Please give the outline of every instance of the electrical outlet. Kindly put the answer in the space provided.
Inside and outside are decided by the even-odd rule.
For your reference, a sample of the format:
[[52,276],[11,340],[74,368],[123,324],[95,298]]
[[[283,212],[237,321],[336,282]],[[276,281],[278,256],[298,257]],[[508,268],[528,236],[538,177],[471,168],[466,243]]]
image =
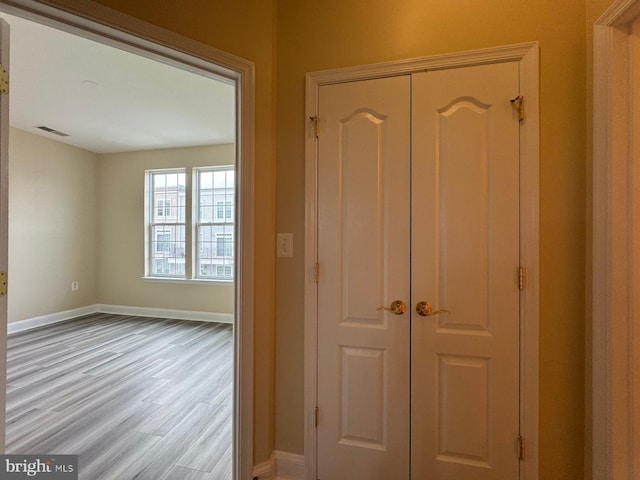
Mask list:
[[79,282],[75,281],[71,283],[71,290],[74,291],[80,290],[79,289]]
[[293,257],[293,233],[277,233],[277,257]]

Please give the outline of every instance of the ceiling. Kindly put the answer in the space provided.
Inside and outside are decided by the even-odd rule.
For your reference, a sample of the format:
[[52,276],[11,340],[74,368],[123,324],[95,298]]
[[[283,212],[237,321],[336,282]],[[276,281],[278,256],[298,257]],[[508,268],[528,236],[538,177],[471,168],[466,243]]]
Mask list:
[[[199,75],[17,17],[0,13],[11,27],[10,74],[10,123],[14,127],[98,153],[107,153],[228,143],[235,140],[235,86]],[[37,129],[42,126],[70,135],[65,137]]]

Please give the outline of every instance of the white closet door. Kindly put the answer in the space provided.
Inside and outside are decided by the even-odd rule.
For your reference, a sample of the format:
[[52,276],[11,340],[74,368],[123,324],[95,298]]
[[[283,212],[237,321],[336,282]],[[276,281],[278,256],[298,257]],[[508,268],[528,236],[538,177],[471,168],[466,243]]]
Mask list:
[[[412,245],[412,345],[411,451],[413,479],[453,480],[518,479],[519,388],[519,117],[510,100],[518,95],[519,87],[517,62],[413,74]],[[417,302],[430,302],[433,311],[444,309],[452,312],[423,317],[416,312]]]
[[317,478],[325,480],[346,480],[363,479],[396,480],[409,478],[409,356],[410,314],[397,315],[379,307],[389,307],[393,301],[409,302],[410,208],[410,76],[320,87],[319,115],[323,124],[319,141],[318,203],[318,256],[322,276],[318,286],[318,427]]

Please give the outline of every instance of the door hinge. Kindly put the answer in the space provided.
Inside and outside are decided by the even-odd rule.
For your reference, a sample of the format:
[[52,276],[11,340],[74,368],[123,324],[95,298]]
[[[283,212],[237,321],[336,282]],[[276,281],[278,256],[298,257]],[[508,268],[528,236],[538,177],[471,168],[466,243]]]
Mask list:
[[313,123],[314,133],[315,137],[318,138],[320,133],[320,120],[318,116],[311,116],[310,119]]
[[520,435],[518,438],[518,456],[519,460],[524,460],[525,458],[525,442],[523,436]]
[[518,111],[519,121],[523,121],[525,118],[525,102],[524,97],[519,95],[515,98],[511,100],[510,101],[517,110]]
[[8,295],[7,294],[7,276],[6,272],[0,272],[0,297]]
[[319,263],[315,263],[314,268],[314,278],[316,283],[320,282],[319,281],[320,273],[320,268]]
[[525,286],[525,268],[523,267],[519,267],[519,276],[518,280],[519,290],[523,290]]
[[318,427],[319,419],[319,409],[316,405],[315,409],[314,416],[314,423],[316,429]]
[[0,65],[0,93],[8,94],[9,92],[9,75],[4,65]]

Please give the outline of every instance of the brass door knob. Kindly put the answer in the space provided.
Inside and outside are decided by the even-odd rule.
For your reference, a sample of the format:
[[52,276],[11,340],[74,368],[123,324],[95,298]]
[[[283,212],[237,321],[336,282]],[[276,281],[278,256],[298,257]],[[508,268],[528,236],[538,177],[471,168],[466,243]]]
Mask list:
[[397,300],[396,300],[391,303],[390,307],[386,307],[382,306],[377,308],[377,311],[384,310],[388,311],[396,315],[401,315],[405,313],[406,311],[406,305],[403,301]]
[[424,316],[432,316],[437,315],[441,313],[452,313],[449,311],[444,309],[434,310],[431,304],[427,302],[421,301],[416,304],[416,311],[419,315]]

